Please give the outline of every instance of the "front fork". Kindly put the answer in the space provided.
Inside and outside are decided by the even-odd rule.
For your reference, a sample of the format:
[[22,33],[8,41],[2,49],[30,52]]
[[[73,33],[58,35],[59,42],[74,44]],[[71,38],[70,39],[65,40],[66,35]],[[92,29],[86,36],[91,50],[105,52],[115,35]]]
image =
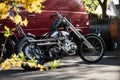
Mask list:
[[78,38],[83,40],[85,45],[90,49],[95,52],[96,52],[95,48],[93,47],[83,35],[77,31],[75,27],[69,22],[67,18],[64,17],[64,18],[68,23],[69,24],[70,24],[69,28],[78,36]]

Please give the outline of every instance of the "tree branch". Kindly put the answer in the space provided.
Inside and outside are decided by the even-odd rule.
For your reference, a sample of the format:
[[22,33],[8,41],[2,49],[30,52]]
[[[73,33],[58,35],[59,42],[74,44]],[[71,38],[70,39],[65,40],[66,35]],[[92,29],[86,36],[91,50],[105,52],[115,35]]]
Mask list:
[[102,4],[101,0],[98,0],[99,3],[102,7]]

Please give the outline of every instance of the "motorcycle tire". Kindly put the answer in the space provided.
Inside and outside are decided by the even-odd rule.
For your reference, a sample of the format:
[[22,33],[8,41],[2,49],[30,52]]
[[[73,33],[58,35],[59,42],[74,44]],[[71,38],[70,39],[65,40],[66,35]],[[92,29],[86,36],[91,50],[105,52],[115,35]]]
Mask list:
[[[31,60],[32,58],[36,58],[34,59],[38,62],[35,63],[40,64],[44,64],[44,59],[42,55],[44,54],[44,50],[40,47],[39,47],[34,43],[30,42],[32,43],[28,42],[28,38],[23,38],[21,39],[17,42],[15,51],[17,54],[21,54],[19,53],[23,52],[26,58],[26,60]],[[24,68],[26,70],[30,70],[30,68],[27,68],[24,66],[21,67]],[[33,39],[32,37],[31,39]],[[31,70],[32,70],[32,69],[31,68]]]
[[78,48],[79,52],[79,55],[82,60],[87,63],[96,63],[102,59],[104,55],[105,51],[105,44],[102,38],[99,36],[95,34],[89,34],[85,36],[85,37],[89,43],[93,46],[96,51],[97,52],[93,52],[90,48],[89,50],[85,45],[84,41],[83,41],[78,45],[79,49]]

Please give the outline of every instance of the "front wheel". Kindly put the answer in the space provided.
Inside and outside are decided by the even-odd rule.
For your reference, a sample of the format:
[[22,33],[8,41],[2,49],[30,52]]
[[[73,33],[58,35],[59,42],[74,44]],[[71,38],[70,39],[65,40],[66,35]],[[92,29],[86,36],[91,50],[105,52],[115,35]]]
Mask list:
[[79,47],[79,54],[83,61],[87,62],[88,63],[96,63],[102,59],[104,55],[105,49],[105,44],[102,38],[101,37],[94,34],[89,34],[86,36],[85,37],[90,44],[94,47],[95,51],[92,50],[87,47],[86,46],[84,41],[82,42],[80,42],[82,43],[78,45]]

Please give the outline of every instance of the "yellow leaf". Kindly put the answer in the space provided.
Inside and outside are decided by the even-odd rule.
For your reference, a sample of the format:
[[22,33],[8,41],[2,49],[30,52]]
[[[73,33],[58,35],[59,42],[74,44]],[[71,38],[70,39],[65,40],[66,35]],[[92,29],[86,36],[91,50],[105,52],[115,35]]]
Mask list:
[[15,6],[13,10],[16,12],[20,12],[21,11],[17,8]]
[[10,31],[10,29],[6,26],[4,26],[4,28],[6,31]]
[[16,29],[17,28],[12,28],[11,31],[15,31]]
[[13,63],[11,62],[15,62],[15,60],[13,59],[8,59],[8,62]]
[[35,12],[34,11],[32,7],[30,6],[28,6],[27,10],[31,13]]
[[21,0],[22,3],[25,3],[25,0]]
[[38,70],[40,71],[44,71],[44,66],[39,64],[38,65],[37,67],[41,68]]
[[37,67],[42,68],[43,70],[44,66],[39,64],[38,65]]
[[6,44],[2,44],[2,47],[6,46],[4,45]]
[[40,68],[40,71],[44,71],[44,69],[42,68]]
[[25,20],[23,22],[24,26],[27,26],[28,22],[28,21],[25,17]]
[[12,61],[14,62],[11,62],[11,66],[14,66],[12,67],[16,66],[16,61]]
[[0,10],[5,8],[6,4],[4,3],[0,3]]
[[11,68],[11,66],[9,62],[5,61],[5,62],[1,64],[1,70],[7,70]]
[[4,34],[5,37],[9,37],[9,34]]
[[2,9],[2,13],[5,14],[8,12],[7,5],[6,7]]
[[15,19],[11,16],[9,16],[9,19],[13,21]]
[[12,65],[10,66],[15,66],[16,65],[16,61],[12,58],[10,59],[8,59],[8,62]]
[[21,16],[17,14],[14,18],[14,21],[17,25],[18,24],[23,21],[22,20]]
[[42,3],[47,0],[38,0]]
[[21,67],[22,62],[21,64],[21,62],[16,62],[16,66],[15,64],[16,67]]
[[36,66],[36,63],[32,63],[28,62],[28,64],[31,68]]
[[1,17],[1,19],[6,19],[7,17],[7,15],[6,14],[2,14]]
[[14,53],[12,56],[13,59],[16,59],[17,57],[16,53],[15,55]]

